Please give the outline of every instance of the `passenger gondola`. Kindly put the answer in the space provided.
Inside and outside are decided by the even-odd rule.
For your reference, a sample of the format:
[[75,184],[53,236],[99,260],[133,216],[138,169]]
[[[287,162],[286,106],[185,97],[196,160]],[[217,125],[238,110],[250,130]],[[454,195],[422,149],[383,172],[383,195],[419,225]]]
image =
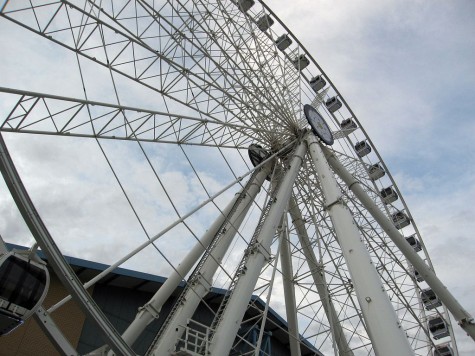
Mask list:
[[32,260],[29,251],[18,251],[14,250],[6,253],[0,256],[0,336],[9,333],[34,314],[36,310],[43,302],[48,290],[50,280],[48,271],[45,264],[38,260]]

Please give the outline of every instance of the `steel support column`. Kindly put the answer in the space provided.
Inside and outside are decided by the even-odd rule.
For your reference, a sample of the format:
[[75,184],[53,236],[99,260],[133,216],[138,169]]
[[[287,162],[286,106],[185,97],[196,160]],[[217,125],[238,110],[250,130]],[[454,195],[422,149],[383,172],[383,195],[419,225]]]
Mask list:
[[80,355],[74,348],[58,327],[54,321],[44,307],[40,306],[36,311],[34,315],[39,326],[45,333],[49,340],[54,346],[58,352],[64,355],[69,356],[75,356]]
[[352,279],[354,283],[356,293],[368,330],[373,346],[377,355],[393,356],[402,355],[413,355],[414,353],[398,320],[395,312],[364,243],[350,211],[342,200],[342,193],[325,157],[321,147],[314,135],[308,135],[307,139],[310,154],[314,163],[320,182],[328,211]]
[[351,190],[403,254],[419,273],[423,277],[425,281],[445,305],[452,314],[461,327],[475,340],[475,326],[473,317],[467,312],[435,274],[418,255],[394,225],[378,207],[375,203],[368,195],[357,180],[351,175],[330,150],[324,148],[324,153],[333,169],[348,186]]
[[325,279],[323,273],[323,266],[319,263],[311,246],[310,240],[298,205],[293,196],[289,203],[289,212],[291,216],[293,224],[296,230],[302,250],[312,275],[313,279],[321,300],[323,308],[325,312],[330,325],[333,337],[337,345],[339,354],[341,356],[353,356],[353,353],[349,346],[345,336],[337,314],[332,301],[329,296]]
[[280,251],[283,285],[287,320],[288,324],[289,340],[291,356],[300,356],[301,353],[300,348],[300,339],[298,327],[297,313],[295,293],[293,278],[291,253],[290,250],[290,244],[288,231],[287,218],[286,213],[282,220],[281,244]]
[[268,214],[259,232],[256,242],[254,246],[249,246],[249,255],[245,265],[245,273],[241,274],[232,293],[222,316],[216,325],[210,347],[211,355],[220,356],[229,354],[257,281],[263,267],[266,262],[270,257],[270,248],[273,237],[280,223],[284,210],[287,206],[292,191],[292,187],[301,165],[304,156],[306,152],[307,147],[305,142],[301,142],[296,149],[287,172],[281,179],[277,193],[271,197],[271,206]]
[[[215,235],[224,230],[224,232],[203,263],[191,276],[187,286],[178,300],[164,325],[156,344],[151,346],[149,355],[163,355],[172,353],[178,340],[183,334],[187,320],[191,318],[203,297],[208,293],[211,287],[211,282],[237,231],[258,193],[266,177],[272,172],[272,162],[268,162],[260,171],[253,175],[242,191],[238,193],[225,210],[225,217],[221,216],[204,236],[202,242],[210,245]],[[192,256],[191,254],[181,263],[185,265],[185,260],[189,266],[188,270],[192,267],[203,251],[200,244],[199,252]],[[177,286],[181,279],[174,278],[178,280],[169,291],[168,297]],[[166,298],[161,298],[162,303]],[[163,288],[163,285],[157,293]]]

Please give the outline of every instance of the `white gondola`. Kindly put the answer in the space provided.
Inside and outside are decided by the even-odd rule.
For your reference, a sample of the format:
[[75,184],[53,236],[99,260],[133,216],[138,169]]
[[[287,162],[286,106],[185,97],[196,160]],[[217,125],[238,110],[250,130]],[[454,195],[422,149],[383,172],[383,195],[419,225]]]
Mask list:
[[342,107],[342,103],[341,102],[336,96],[333,97],[328,99],[325,104],[328,110],[333,113],[334,112],[338,110]]
[[354,130],[358,128],[357,124],[356,123],[352,118],[350,118],[343,120],[340,124],[340,128],[343,130]]
[[317,93],[323,88],[325,87],[327,83],[326,82],[322,75],[317,75],[317,76],[312,78],[309,82],[310,85],[313,90]]
[[416,237],[416,234],[414,234],[406,238],[406,241],[414,248],[415,252],[418,252],[422,250],[422,247],[419,241]]
[[381,190],[380,193],[382,199],[385,204],[389,204],[397,200],[398,199],[398,195],[395,190],[391,187],[388,187]]
[[434,356],[453,356],[454,354],[452,349],[449,343],[447,343],[445,344],[437,345],[435,348],[434,352]]
[[442,305],[441,301],[440,300],[432,289],[428,288],[421,291],[421,298],[426,310],[430,310],[438,307]]
[[304,55],[302,54],[292,60],[292,63],[296,69],[300,71],[307,67],[310,63],[309,59]]
[[292,41],[290,37],[286,34],[284,34],[277,38],[277,39],[275,42],[278,49],[282,51],[289,47],[292,43]]
[[391,217],[393,222],[396,227],[396,228],[401,229],[409,225],[410,224],[410,220],[408,216],[404,213],[400,211],[397,212],[392,214]]
[[433,338],[437,340],[448,336],[450,335],[449,331],[448,326],[445,320],[439,316],[437,316],[429,318],[428,325],[429,323],[429,329],[432,334]]
[[263,32],[267,30],[274,24],[274,21],[269,14],[265,14],[257,20],[257,25],[260,31],[261,30]]
[[385,175],[385,171],[384,170],[379,163],[378,163],[371,165],[368,170],[368,172],[370,179],[374,181],[378,179],[379,179]]
[[354,147],[357,154],[360,158],[365,156],[371,152],[371,148],[369,144],[365,141],[361,141],[357,143],[356,143]]
[[240,11],[246,13],[255,3],[255,1],[253,0],[238,0],[237,3],[237,5]]
[[14,250],[0,256],[0,335],[5,335],[13,330],[34,314],[36,310],[43,302],[49,287],[49,274],[45,264],[30,258],[29,251],[18,251]]

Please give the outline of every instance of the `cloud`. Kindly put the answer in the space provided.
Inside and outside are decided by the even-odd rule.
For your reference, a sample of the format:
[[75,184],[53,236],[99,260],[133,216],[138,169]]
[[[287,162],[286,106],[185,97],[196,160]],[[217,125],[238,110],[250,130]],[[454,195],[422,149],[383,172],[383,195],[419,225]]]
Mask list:
[[[475,242],[473,237],[475,209],[471,203],[475,197],[475,183],[472,176],[469,182],[462,178],[463,183],[455,187],[449,183],[445,185],[450,185],[449,189],[442,184],[432,186],[437,187],[443,194],[437,194],[437,190],[429,189],[436,194],[427,194],[422,190],[407,194],[405,197],[417,222],[436,272],[442,281],[467,311],[472,314],[475,309],[475,303],[473,297],[473,286],[475,286],[475,275],[466,272],[475,269],[475,263],[472,257],[475,252]],[[459,326],[454,323],[454,330],[456,334],[460,354],[468,355],[474,352],[473,342]]]
[[[468,35],[475,32],[475,24],[471,19],[474,9],[473,1],[461,1],[456,3],[413,1],[355,1],[342,3],[323,1],[302,1],[293,2],[273,1],[272,7],[320,64],[341,92],[363,125],[391,171],[420,229],[435,268],[442,280],[472,315],[475,311],[473,300],[475,281],[466,271],[473,269],[472,255],[475,242],[472,235],[475,212],[472,206],[474,185],[475,119],[475,73],[472,66],[475,61],[475,37]],[[475,353],[473,343],[459,327],[455,325],[460,354],[467,355]]]

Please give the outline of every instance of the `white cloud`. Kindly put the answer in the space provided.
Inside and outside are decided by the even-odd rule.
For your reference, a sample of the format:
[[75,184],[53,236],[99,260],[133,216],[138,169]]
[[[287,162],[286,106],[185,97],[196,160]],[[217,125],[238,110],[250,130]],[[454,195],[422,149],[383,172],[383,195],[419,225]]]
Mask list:
[[[452,2],[398,1],[375,2],[371,1],[336,2],[324,1],[294,1],[291,6],[285,1],[273,1],[271,6],[312,54],[342,93],[369,134],[395,178],[422,233],[436,270],[443,281],[471,314],[475,313],[473,298],[475,282],[470,272],[473,268],[473,251],[475,244],[473,236],[473,192],[475,188],[474,154],[475,74],[472,67],[475,60],[475,38],[469,34],[475,33],[475,24],[471,19],[474,9],[473,1]],[[456,324],[460,355],[472,355],[475,351],[475,345]]]

